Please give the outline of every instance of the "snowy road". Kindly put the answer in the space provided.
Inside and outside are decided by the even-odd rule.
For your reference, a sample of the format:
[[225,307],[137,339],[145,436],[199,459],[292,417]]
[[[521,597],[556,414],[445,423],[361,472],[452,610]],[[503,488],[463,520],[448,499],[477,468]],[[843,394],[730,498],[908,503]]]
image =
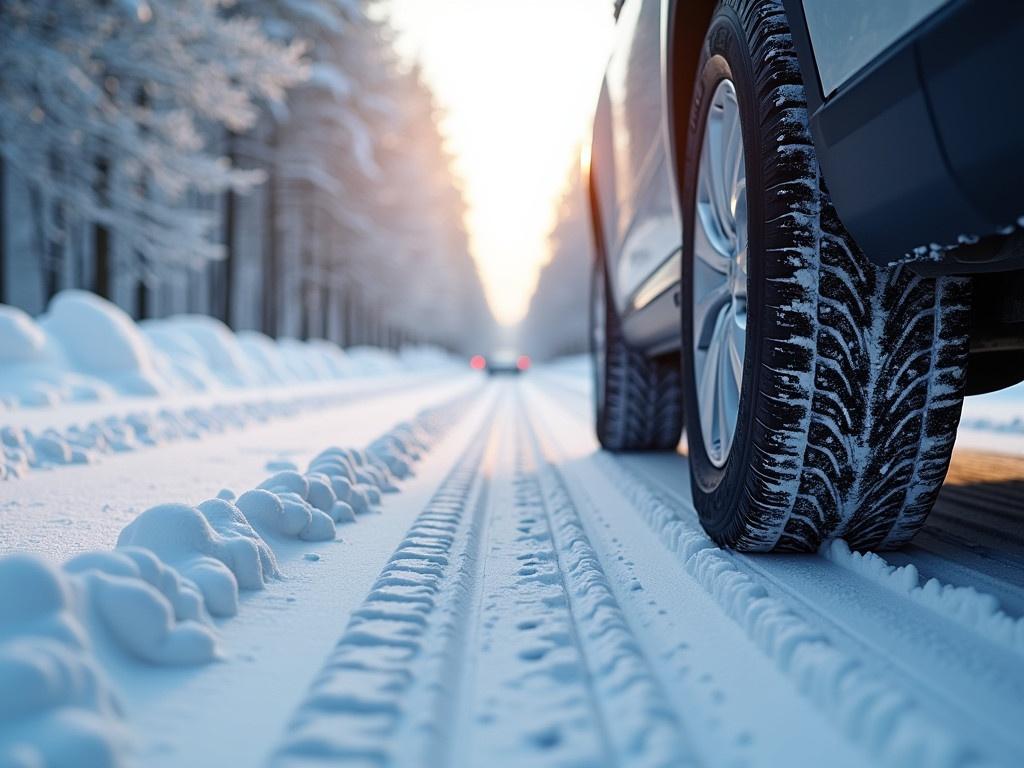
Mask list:
[[[121,700],[137,763],[149,766],[301,765],[510,766],[1021,765],[1024,759],[1024,581],[1024,459],[961,451],[929,525],[909,550],[880,557],[851,555],[839,542],[817,556],[747,556],[721,550],[704,536],[690,503],[685,455],[605,455],[592,437],[586,379],[565,371],[491,380],[457,377],[362,396],[327,412],[107,458],[95,466],[57,468],[3,485],[1,552],[32,548],[59,559],[84,547],[111,547],[123,525],[152,503],[206,499],[225,486],[241,491],[267,476],[266,461],[285,457],[300,465],[331,443],[362,445],[423,408],[442,405],[439,438],[398,493],[384,495],[379,514],[361,515],[328,542],[286,541],[272,545],[285,579],[243,595],[237,617],[217,621],[224,661],[200,668],[158,668],[130,660],[102,645],[99,658]],[[111,509],[97,515],[104,493]]]

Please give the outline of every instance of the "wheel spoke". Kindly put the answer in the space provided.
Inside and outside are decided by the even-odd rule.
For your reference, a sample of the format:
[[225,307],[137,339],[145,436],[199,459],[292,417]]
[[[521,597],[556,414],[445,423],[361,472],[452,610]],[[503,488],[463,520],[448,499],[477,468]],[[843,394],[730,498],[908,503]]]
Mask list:
[[711,342],[713,333],[716,331],[721,313],[731,300],[731,295],[728,282],[723,280],[699,300],[695,300],[694,311],[695,320],[694,325],[695,342],[698,349],[706,349]]
[[715,220],[716,229],[725,242],[731,242],[733,235],[727,197],[727,187],[725,177],[725,170],[720,156],[725,150],[722,144],[721,129],[719,125],[716,142],[712,142],[713,151],[718,157],[717,161],[709,163],[710,176],[709,181],[709,195]]
[[701,413],[701,425],[707,439],[713,436],[713,429],[715,417],[715,410],[719,385],[719,364],[721,336],[715,332],[707,351],[704,355],[700,381],[698,383],[698,396]]
[[730,317],[727,334],[727,345],[728,355],[734,388],[738,396],[742,384],[745,347],[745,328],[741,329],[735,317]]
[[718,414],[718,431],[716,435],[717,459],[724,460],[730,447],[732,436],[732,432],[735,426],[735,415],[733,406],[729,368],[727,344],[723,343],[720,347],[721,353],[717,362],[719,369],[717,394]]
[[722,275],[728,274],[730,258],[728,242],[724,235],[718,231],[714,212],[709,204],[698,203],[697,213],[694,231],[694,254],[702,263],[712,270]]

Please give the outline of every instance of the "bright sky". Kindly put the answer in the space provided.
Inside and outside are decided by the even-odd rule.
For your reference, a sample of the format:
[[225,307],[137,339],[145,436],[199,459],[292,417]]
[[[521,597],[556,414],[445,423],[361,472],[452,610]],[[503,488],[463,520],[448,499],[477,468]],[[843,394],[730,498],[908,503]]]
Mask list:
[[447,117],[442,127],[457,158],[457,169],[463,180],[469,209],[467,222],[473,250],[495,317],[509,325],[522,318],[535,286],[538,270],[548,258],[546,236],[553,222],[554,208],[569,171],[577,165],[578,146],[590,120],[613,32],[612,0],[386,0],[404,58],[419,59]]

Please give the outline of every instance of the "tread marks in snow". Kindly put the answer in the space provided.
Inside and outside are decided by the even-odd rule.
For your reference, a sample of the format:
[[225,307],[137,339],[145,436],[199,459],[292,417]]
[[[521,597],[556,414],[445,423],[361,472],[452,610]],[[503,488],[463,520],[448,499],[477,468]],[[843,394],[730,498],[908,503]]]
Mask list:
[[[314,760],[348,758],[371,764],[564,764],[567,760],[597,765],[615,762],[641,766],[687,765],[691,759],[680,739],[682,730],[618,605],[557,471],[545,462],[523,425],[511,441],[512,431],[492,429],[486,461],[481,461],[483,438],[476,441],[418,519],[349,626],[295,718],[274,765],[292,765]],[[480,494],[473,494],[476,475],[495,465],[480,482]],[[459,753],[449,754],[445,743],[458,736]],[[487,552],[485,568],[479,553]]]
[[607,737],[620,765],[681,766],[698,764],[684,742],[685,728],[676,716],[617,601],[560,472],[545,457],[538,433],[534,431],[536,451],[545,465],[538,472],[538,481],[570,602],[598,704],[602,711]]
[[286,739],[271,761],[274,765],[290,765],[325,759],[356,759],[371,764],[385,764],[393,758],[394,733],[408,713],[407,700],[414,683],[414,663],[425,651],[434,610],[449,585],[450,565],[466,544],[467,510],[483,454],[484,436],[481,432],[451,471],[379,576],[362,607],[354,613],[348,627],[290,725]]
[[[531,459],[527,452],[521,425],[516,428],[502,461],[504,482],[495,487],[490,508],[485,548],[487,560],[480,587],[480,608],[476,623],[474,675],[467,679],[463,709],[466,717],[476,717],[464,748],[468,749],[465,764],[494,766],[586,764],[603,765],[610,763],[605,726],[601,720],[570,605],[566,575],[562,572]],[[522,424],[521,413],[517,408],[516,421]]]
[[596,459],[664,545],[679,557],[681,564],[749,638],[848,739],[860,745],[879,764],[895,766],[954,766],[982,762],[978,753],[929,714],[913,696],[894,686],[888,675],[878,673],[774,597],[764,586],[735,564],[730,553],[716,546],[694,520],[685,520],[659,494],[609,456],[599,455]]

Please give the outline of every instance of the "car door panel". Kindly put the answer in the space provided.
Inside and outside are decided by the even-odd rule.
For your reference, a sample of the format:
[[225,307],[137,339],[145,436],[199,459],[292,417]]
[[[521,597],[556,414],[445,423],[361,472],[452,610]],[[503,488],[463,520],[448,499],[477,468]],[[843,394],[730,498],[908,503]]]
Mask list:
[[605,223],[612,292],[617,307],[624,315],[636,309],[634,300],[648,280],[679,247],[681,230],[665,139],[665,92],[663,86],[663,0],[626,0],[618,21],[616,45],[606,73],[607,114],[612,171],[614,175],[614,212]]

